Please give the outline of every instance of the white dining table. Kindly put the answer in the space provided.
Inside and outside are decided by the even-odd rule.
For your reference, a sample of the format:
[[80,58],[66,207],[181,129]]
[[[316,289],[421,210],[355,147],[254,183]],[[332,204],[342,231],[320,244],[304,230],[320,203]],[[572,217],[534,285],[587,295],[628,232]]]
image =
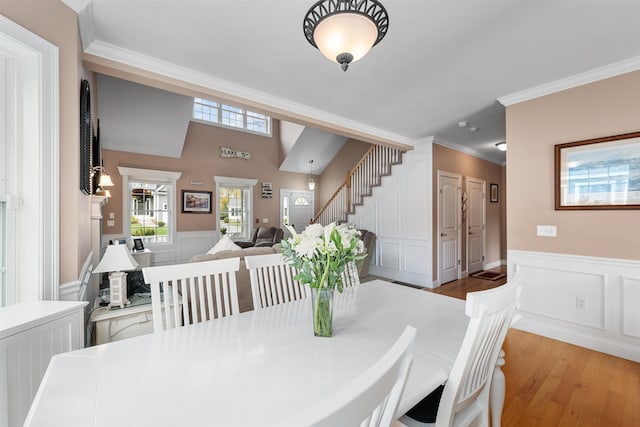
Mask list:
[[464,312],[464,301],[376,279],[335,294],[333,336],[329,338],[313,337],[310,298],[183,327],[57,355],[51,361],[29,412],[25,426],[242,426],[273,425],[293,412],[329,395],[367,370],[395,342],[407,324],[417,327],[417,334],[412,349],[414,360],[398,411],[401,415],[445,381],[461,344],[468,322]]

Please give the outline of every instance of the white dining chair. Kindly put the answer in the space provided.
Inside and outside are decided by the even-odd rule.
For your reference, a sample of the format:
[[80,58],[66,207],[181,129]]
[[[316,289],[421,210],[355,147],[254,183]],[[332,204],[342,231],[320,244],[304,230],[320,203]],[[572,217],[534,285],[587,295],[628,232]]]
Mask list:
[[353,261],[347,264],[341,276],[342,278],[343,287],[345,288],[357,285],[361,282],[360,281],[356,263]]
[[[397,421],[395,426],[405,426],[410,427],[435,425],[435,427],[454,426],[489,426],[490,413],[489,396],[491,384],[499,354],[516,309],[521,287],[516,281],[493,289],[467,294],[465,313],[470,319],[464,339],[449,376],[443,388],[439,403],[429,396],[415,406]],[[433,417],[435,411],[435,423],[425,422]]]
[[302,284],[293,278],[297,273],[296,269],[278,253],[273,254],[245,256],[245,262],[246,266],[249,271],[254,309],[258,309],[309,297],[310,295],[310,290],[308,286]]
[[412,353],[408,350],[416,335],[416,329],[408,325],[392,347],[372,366],[363,373],[347,384],[316,403],[275,424],[281,427],[288,427],[315,426],[320,427],[351,426],[372,427],[376,426],[389,427],[393,421],[408,375],[413,358]]
[[160,332],[164,330],[239,313],[239,308],[236,278],[236,273],[239,268],[239,257],[220,260],[143,268],[144,281],[150,285],[151,291],[154,332]]

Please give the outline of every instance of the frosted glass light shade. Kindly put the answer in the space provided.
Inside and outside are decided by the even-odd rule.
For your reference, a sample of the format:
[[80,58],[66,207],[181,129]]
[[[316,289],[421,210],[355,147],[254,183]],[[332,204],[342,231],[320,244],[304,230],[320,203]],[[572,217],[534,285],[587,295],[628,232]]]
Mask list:
[[372,47],[378,36],[378,31],[376,25],[367,17],[360,14],[352,13],[340,13],[323,19],[317,26],[314,32],[314,39],[318,48],[325,57],[332,61],[336,61],[337,56],[343,53],[350,53],[353,57],[352,64],[366,55]]
[[109,174],[103,171],[100,176],[99,183],[98,185],[101,187],[111,186],[115,186],[111,179]]

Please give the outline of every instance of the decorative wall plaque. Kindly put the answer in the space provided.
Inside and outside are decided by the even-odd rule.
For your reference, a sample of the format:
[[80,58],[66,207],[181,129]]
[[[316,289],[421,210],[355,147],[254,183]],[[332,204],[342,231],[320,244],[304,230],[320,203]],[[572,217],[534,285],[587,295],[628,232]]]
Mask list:
[[226,147],[221,146],[220,148],[221,152],[221,157],[226,158],[234,158],[249,159],[251,158],[251,154],[247,151],[236,150]]
[[263,182],[262,185],[262,198],[272,198],[272,183],[268,182]]

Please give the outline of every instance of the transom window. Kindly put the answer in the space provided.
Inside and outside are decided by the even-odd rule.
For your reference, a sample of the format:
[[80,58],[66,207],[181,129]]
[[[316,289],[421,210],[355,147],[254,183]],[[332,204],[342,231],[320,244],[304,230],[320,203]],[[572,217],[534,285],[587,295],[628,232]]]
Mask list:
[[271,118],[267,115],[247,110],[242,108],[220,103],[202,98],[194,98],[193,118],[199,120],[224,126],[269,136],[271,135]]

